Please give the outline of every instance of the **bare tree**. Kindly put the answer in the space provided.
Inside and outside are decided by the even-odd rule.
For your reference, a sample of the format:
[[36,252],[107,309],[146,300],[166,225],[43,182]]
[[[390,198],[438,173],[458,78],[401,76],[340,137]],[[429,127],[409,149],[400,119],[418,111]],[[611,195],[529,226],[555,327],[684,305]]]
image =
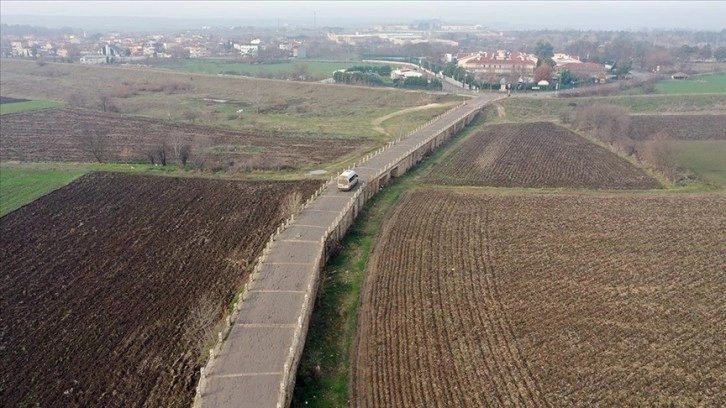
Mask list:
[[639,154],[640,160],[650,165],[666,177],[669,181],[674,182],[676,178],[677,170],[677,160],[671,137],[666,132],[658,132],[644,142]]
[[78,138],[81,150],[92,155],[98,163],[104,163],[107,159],[107,155],[108,133],[94,129],[86,128],[77,128],[75,132]]
[[308,78],[310,74],[308,65],[305,63],[296,63],[293,68],[292,77],[293,80],[297,80],[304,81]]
[[302,202],[302,194],[298,191],[294,191],[283,199],[280,205],[280,212],[283,217],[287,217],[298,212],[301,206]]
[[179,167],[182,168],[186,166],[188,160],[191,153],[191,144],[185,143],[183,139],[180,135],[176,135],[173,140],[173,146],[172,144],[175,159]]
[[146,155],[149,160],[151,164],[151,165],[155,165],[155,149],[150,149],[146,151]]
[[213,344],[216,340],[215,333],[221,316],[219,305],[209,295],[205,295],[189,310],[186,321],[184,325],[184,336],[189,344],[196,348],[203,354],[205,350]]
[[590,132],[594,137],[615,147],[629,139],[630,120],[630,116],[627,110],[619,106],[610,104],[594,104],[580,107],[575,111],[574,124],[578,129]]
[[82,107],[86,106],[86,101],[85,97],[81,94],[77,93],[73,93],[68,96],[67,101],[70,106],[75,107]]
[[159,162],[162,166],[166,166],[167,162],[167,155],[168,147],[165,141],[155,147],[156,154],[159,160]]
[[105,112],[111,102],[111,96],[107,95],[102,95],[98,97],[98,99],[101,103],[101,109]]

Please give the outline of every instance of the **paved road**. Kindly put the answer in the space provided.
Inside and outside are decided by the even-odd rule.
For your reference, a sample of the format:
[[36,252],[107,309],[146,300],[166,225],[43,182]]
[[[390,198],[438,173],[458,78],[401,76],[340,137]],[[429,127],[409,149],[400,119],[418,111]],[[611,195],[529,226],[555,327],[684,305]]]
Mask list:
[[[292,355],[302,349],[307,322],[304,316],[314,304],[323,245],[328,229],[345,210],[355,192],[339,192],[332,182],[317,199],[300,213],[289,227],[278,236],[271,247],[258,276],[251,284],[248,298],[242,303],[239,314],[219,353],[207,369],[206,378],[202,383],[202,397],[196,401],[205,407],[241,407],[260,408],[282,406],[286,401],[280,387],[289,372],[295,373],[297,367],[291,367]],[[409,152],[420,143],[440,133],[464,116],[479,109],[502,95],[484,94],[447,113],[435,122],[371,158],[355,168],[363,181],[374,179],[394,161]]]

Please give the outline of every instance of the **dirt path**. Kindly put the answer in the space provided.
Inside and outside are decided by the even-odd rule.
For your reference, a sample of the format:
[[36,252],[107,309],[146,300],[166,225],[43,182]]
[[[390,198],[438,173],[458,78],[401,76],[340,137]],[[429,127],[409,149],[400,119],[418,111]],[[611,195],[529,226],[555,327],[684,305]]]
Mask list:
[[412,112],[422,110],[430,109],[443,106],[452,106],[456,105],[456,102],[451,102],[449,103],[435,103],[409,108],[394,112],[390,114],[377,118],[372,121],[372,125],[374,126],[374,130],[380,133],[385,135],[389,135],[381,126],[382,122],[392,118]]

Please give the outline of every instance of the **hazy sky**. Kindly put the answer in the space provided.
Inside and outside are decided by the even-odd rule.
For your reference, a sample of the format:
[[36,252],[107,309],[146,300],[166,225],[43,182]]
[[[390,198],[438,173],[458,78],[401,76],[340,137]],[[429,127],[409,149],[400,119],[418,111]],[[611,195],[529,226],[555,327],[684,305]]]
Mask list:
[[267,22],[281,20],[312,26],[314,11],[316,26],[334,25],[338,22],[366,19],[384,22],[399,21],[405,24],[416,19],[441,19],[447,22],[471,22],[493,27],[497,24],[513,27],[534,28],[614,29],[675,28],[718,30],[726,28],[726,1],[477,1],[464,2],[458,1],[260,1],[10,1],[0,0],[0,14],[5,22],[13,22],[12,16],[25,15],[58,16],[124,16],[178,18],[199,20],[204,18]]

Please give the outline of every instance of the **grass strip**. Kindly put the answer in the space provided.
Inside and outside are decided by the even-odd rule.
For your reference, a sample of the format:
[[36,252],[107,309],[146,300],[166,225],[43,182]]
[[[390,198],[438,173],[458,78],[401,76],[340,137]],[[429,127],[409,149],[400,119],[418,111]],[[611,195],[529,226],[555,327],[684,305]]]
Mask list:
[[64,103],[51,101],[43,101],[33,100],[35,101],[30,101],[11,103],[0,104],[0,115],[10,114],[15,113],[61,107],[66,105]]
[[464,137],[484,122],[483,113],[461,132],[445,143],[428,159],[399,178],[395,179],[367,203],[341,243],[341,252],[330,260],[322,272],[316,302],[297,375],[297,380],[292,403],[292,407],[313,407],[322,408],[347,406],[349,397],[350,361],[352,348],[355,341],[358,309],[361,289],[364,283],[368,261],[376,236],[387,214],[397,202],[402,193],[417,186],[420,177],[448,148],[451,144]]

